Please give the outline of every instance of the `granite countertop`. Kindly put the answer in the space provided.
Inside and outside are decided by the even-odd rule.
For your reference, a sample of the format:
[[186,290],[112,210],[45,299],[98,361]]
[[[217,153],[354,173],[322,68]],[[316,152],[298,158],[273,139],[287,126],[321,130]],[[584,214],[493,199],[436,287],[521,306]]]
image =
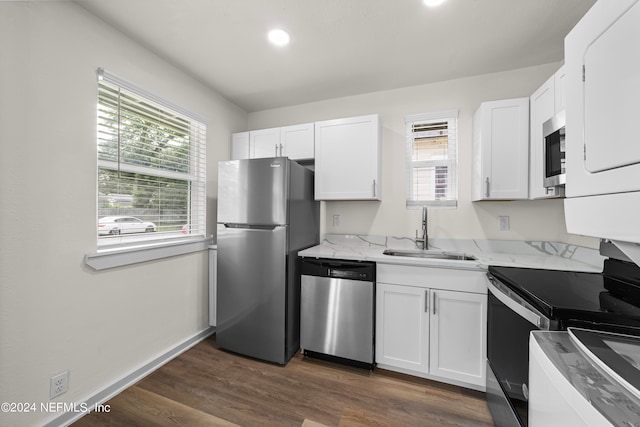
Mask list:
[[417,250],[414,239],[382,236],[348,235],[327,234],[320,245],[300,251],[298,255],[304,257],[374,261],[378,263],[475,270],[487,270],[489,265],[592,272],[602,272],[604,258],[600,255],[598,250],[559,242],[490,240],[466,239],[429,239],[429,251],[472,255],[476,260],[427,259],[423,258],[384,255],[383,250],[388,249]]
[[575,389],[589,403],[614,425],[619,426],[636,426],[640,417],[640,400],[627,390],[623,386],[601,369],[575,345],[568,332],[564,331],[534,331],[531,336],[537,343],[551,362],[562,375]]

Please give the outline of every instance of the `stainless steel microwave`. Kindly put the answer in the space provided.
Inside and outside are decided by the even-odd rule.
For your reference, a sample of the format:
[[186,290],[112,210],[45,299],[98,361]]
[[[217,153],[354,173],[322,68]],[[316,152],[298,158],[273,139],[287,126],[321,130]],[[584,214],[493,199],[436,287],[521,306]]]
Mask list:
[[544,187],[552,187],[566,184],[565,153],[565,127],[566,123],[565,116],[565,112],[561,111],[560,113],[543,123],[544,151],[543,157],[544,161]]

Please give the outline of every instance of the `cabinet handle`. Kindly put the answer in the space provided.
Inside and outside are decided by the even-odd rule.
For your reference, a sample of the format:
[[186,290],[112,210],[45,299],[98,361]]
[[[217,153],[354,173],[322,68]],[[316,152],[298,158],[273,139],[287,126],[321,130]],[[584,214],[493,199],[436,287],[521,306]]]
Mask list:
[[432,309],[433,315],[436,315],[436,294],[435,290],[432,294],[433,298],[432,305]]
[[278,157],[278,144],[275,144],[275,157]]
[[373,191],[373,197],[376,197],[376,181],[374,178],[372,187]]
[[486,185],[486,197],[489,197],[490,195],[490,181],[488,176],[485,181]]
[[280,155],[282,158],[283,154],[283,145],[281,144],[279,145],[280,151]]
[[429,311],[429,291],[427,290],[425,290],[425,313],[428,313]]

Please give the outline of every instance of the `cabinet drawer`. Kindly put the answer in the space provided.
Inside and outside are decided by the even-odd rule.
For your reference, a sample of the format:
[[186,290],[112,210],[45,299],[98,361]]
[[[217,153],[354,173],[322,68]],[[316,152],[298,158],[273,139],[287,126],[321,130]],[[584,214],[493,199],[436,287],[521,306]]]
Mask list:
[[487,294],[487,284],[486,273],[483,271],[459,270],[454,269],[399,265],[377,263],[377,283],[383,283],[414,286],[418,287],[479,293]]

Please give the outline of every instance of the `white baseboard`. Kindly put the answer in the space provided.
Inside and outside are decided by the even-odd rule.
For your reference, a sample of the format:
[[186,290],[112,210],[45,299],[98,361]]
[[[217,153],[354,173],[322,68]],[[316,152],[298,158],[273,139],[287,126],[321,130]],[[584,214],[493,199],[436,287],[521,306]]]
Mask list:
[[[112,384],[107,386],[99,392],[87,398],[84,402],[87,408],[93,408],[97,405],[101,405],[113,397],[181,354],[205,339],[214,333],[217,328],[211,327],[188,339],[182,343],[166,352]],[[68,426],[79,419],[87,413],[84,412],[65,412],[44,424],[43,427],[51,427]]]

